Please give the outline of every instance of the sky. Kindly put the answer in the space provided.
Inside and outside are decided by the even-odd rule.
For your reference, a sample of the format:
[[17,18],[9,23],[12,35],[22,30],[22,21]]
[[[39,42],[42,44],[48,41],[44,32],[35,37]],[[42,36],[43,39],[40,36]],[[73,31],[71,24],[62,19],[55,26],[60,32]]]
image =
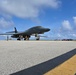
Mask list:
[[[52,29],[51,30],[51,31],[44,34],[45,35],[49,36],[48,39],[76,39],[76,0],[0,0],[0,33],[5,33],[5,32],[14,30],[14,26],[15,27],[20,31],[23,31],[34,26],[42,26],[48,28]],[[0,36],[0,39],[3,39],[7,36]]]

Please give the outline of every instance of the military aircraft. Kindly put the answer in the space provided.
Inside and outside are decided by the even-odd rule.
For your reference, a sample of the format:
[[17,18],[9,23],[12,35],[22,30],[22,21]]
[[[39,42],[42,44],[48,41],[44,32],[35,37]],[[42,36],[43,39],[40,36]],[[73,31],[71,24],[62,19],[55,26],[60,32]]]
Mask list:
[[42,34],[51,30],[49,28],[45,28],[41,26],[34,26],[36,27],[32,27],[22,32],[17,31],[16,27],[14,27],[15,31],[12,31],[0,34],[1,35],[11,35],[12,38],[17,38],[17,40],[22,40],[20,39],[28,40],[30,40],[28,39],[32,36],[35,36],[37,41],[38,39],[39,41],[40,37],[44,37],[46,36],[41,36],[38,34]]

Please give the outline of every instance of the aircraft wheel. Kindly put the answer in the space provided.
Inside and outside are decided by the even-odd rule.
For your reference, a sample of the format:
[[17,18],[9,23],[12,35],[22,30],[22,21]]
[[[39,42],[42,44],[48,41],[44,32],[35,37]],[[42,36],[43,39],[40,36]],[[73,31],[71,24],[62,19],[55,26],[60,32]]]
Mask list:
[[38,40],[40,39],[35,39]]
[[26,40],[25,38],[24,40]]
[[36,40],[40,40],[38,37]]
[[21,40],[19,37],[17,40]]
[[23,39],[26,40],[26,38]]

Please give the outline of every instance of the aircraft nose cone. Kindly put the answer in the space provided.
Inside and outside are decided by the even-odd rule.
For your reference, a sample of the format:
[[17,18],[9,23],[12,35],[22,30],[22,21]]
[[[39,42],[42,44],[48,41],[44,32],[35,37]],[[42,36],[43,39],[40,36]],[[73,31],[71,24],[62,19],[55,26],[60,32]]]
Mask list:
[[47,27],[46,31],[50,31],[49,27],[48,29]]
[[48,27],[48,31],[50,31],[50,29]]

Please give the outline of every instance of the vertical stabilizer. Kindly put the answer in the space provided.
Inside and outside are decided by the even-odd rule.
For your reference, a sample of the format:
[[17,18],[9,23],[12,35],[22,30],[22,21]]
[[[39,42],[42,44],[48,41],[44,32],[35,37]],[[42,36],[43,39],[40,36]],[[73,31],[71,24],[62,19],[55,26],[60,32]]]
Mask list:
[[18,32],[16,28],[17,27],[14,27],[15,31],[16,34]]

